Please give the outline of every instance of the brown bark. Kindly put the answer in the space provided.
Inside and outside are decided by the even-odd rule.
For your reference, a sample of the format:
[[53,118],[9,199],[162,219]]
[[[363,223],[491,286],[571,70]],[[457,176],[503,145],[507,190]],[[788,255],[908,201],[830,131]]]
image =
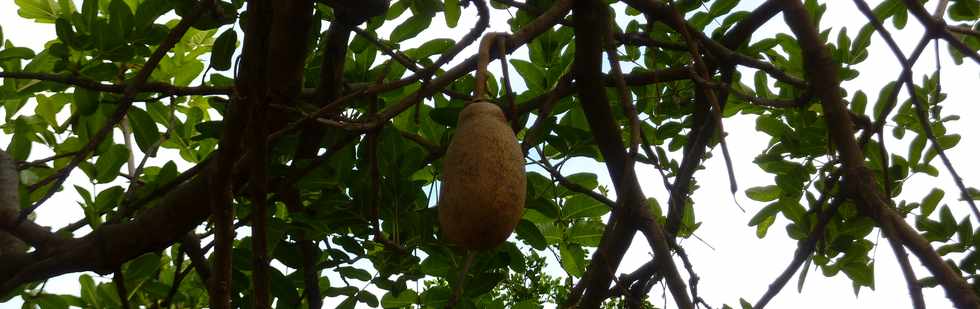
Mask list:
[[597,0],[577,0],[574,7],[575,23],[576,60],[573,66],[580,100],[596,142],[606,161],[606,165],[619,199],[619,205],[612,213],[598,248],[594,254],[587,272],[582,279],[585,289],[579,306],[586,308],[598,308],[607,296],[610,282],[633,238],[639,224],[650,224],[652,247],[668,280],[668,286],[677,304],[683,308],[693,308],[685,286],[670,255],[666,235],[644,205],[646,200],[632,167],[627,164],[627,153],[607,100],[601,72],[604,38],[608,32],[608,7]]

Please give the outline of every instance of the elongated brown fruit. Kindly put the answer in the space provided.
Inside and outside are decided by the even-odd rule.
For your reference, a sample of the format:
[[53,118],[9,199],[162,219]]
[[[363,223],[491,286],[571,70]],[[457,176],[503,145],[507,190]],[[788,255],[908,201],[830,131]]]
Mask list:
[[501,109],[492,103],[474,102],[463,109],[459,116],[458,127],[444,157],[443,178],[439,204],[439,218],[443,236],[453,243],[468,250],[486,250],[494,248],[506,240],[513,231],[522,216],[526,194],[526,180],[523,155],[515,136],[508,124]]

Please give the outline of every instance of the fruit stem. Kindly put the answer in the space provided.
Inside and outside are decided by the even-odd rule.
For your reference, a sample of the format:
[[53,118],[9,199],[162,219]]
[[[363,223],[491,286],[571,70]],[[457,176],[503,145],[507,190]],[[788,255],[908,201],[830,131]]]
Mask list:
[[447,304],[446,308],[454,308],[457,302],[458,302],[463,290],[466,276],[466,274],[472,263],[476,254],[476,251],[467,250],[466,259],[462,268],[459,273],[458,279],[454,288],[453,293]]

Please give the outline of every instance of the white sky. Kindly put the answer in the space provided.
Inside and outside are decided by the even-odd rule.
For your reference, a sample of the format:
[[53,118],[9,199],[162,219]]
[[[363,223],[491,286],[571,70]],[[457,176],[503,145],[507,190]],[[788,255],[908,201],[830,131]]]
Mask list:
[[[747,213],[743,213],[733,204],[723,160],[718,152],[695,175],[701,188],[693,195],[698,220],[704,222],[696,234],[715,249],[693,239],[683,243],[700,278],[699,294],[717,309],[724,303],[737,307],[739,296],[754,304],[772,281],[789,264],[797,243],[785,235],[785,218],[778,219],[764,239],[755,238],[755,228],[746,225],[750,218],[766,204],[747,199],[741,191],[736,196]],[[875,250],[875,290],[862,289],[859,298],[853,295],[850,279],[841,273],[837,277],[825,278],[818,269],[811,269],[802,293],[797,293],[795,276],[770,304],[770,308],[911,308],[903,277],[888,245],[881,239],[881,247]],[[978,166],[970,157],[980,145],[977,135],[967,133],[978,132],[974,120],[977,101],[974,87],[979,86],[980,67],[970,61],[957,67],[946,54],[945,44],[941,44],[942,66],[942,88],[950,96],[944,103],[944,115],[958,114],[964,118],[947,124],[948,132],[962,134],[961,143],[948,154],[968,186],[976,186]],[[769,136],[754,130],[755,119],[744,115],[737,115],[724,121],[740,190],[774,183],[773,177],[750,162],[767,146]],[[874,103],[882,86],[897,77],[900,67],[880,40],[875,35],[867,60],[856,67],[861,76],[844,84],[851,94],[860,89],[869,95],[869,105]],[[18,17],[14,1],[5,1],[0,6],[0,21],[6,40],[37,50],[54,37],[54,25],[36,24]],[[969,214],[966,204],[956,200],[958,192],[939,161],[935,159],[932,164],[940,170],[940,177],[917,175],[906,182],[901,198],[917,202],[933,187],[943,188],[947,194],[942,203],[948,203],[958,219]],[[38,223],[59,227],[83,217],[76,204],[77,195],[67,184],[65,189],[38,210]],[[841,27],[846,27],[852,39],[866,20],[849,1],[831,1],[821,25],[825,29],[832,25],[832,42]],[[471,27],[476,15],[473,6],[464,10],[458,26],[453,29],[447,28],[441,15],[437,15],[431,26],[420,37],[401,43],[405,50],[436,37],[460,38]],[[638,233],[618,272],[628,273],[649,260],[650,248]],[[639,166],[638,174],[647,196],[657,198],[664,205],[667,197],[658,174],[651,167]],[[892,32],[908,54],[922,34],[922,29],[912,17],[902,32]],[[583,160],[576,160],[562,171],[566,174],[584,171],[598,174],[600,183],[611,188],[604,166]],[[47,286],[49,292],[78,294],[77,273],[50,280]],[[769,37],[778,32],[788,33],[781,16],[777,16],[757,33],[753,40]],[[915,68],[915,80],[933,72],[933,50],[930,45]],[[941,289],[924,289],[927,305],[933,308],[951,307]],[[507,13],[491,9],[493,13],[490,31],[507,31]],[[905,155],[909,139],[898,141],[886,133],[889,150]],[[667,297],[667,308],[673,308],[671,296],[662,296],[662,287],[653,288],[650,297],[655,304],[664,305],[663,297]],[[736,10],[752,10],[762,1],[744,0]],[[920,278],[929,275],[913,257],[912,262]],[[548,271],[555,275],[563,275],[561,268],[551,258],[552,266]],[[475,47],[469,47],[451,65],[475,52]],[[0,304],[0,308],[19,308],[20,301]],[[0,147],[6,147],[10,137],[0,132]],[[522,48],[510,58],[526,58],[526,48]],[[383,37],[396,23],[389,22],[381,31]],[[51,154],[44,151],[32,154],[31,160]],[[32,113],[33,107],[27,106],[18,113]],[[499,65],[495,62],[490,67],[499,76]],[[517,92],[524,88],[519,80],[514,87]],[[744,83],[751,84],[751,74],[742,74],[748,78]],[[511,78],[519,79],[517,72],[512,69]],[[327,306],[336,303],[340,300],[327,300]],[[92,185],[69,180],[88,188]],[[872,8],[879,1],[869,1]]]

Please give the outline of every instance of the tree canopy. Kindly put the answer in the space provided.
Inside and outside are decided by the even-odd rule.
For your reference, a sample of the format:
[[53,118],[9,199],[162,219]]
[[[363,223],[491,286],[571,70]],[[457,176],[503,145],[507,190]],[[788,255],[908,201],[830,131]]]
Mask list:
[[[799,285],[811,268],[850,279],[855,290],[874,286],[874,239],[879,232],[898,258],[913,308],[925,308],[922,289],[941,289],[956,308],[980,308],[978,208],[979,191],[965,183],[946,153],[962,138],[945,127],[960,116],[946,113],[940,71],[914,72],[930,44],[957,63],[980,61],[980,3],[976,0],[884,0],[872,7],[863,0],[852,1],[868,22],[856,32],[833,28],[820,0],[761,0],[748,11],[734,11],[740,0],[526,0],[307,0],[285,1],[257,0],[15,0],[19,16],[53,26],[57,37],[36,51],[0,38],[0,102],[5,113],[2,129],[9,138],[0,163],[0,301],[20,297],[28,308],[322,307],[326,298],[346,307],[514,307],[651,308],[650,291],[660,282],[672,305],[681,308],[764,308],[799,271]],[[471,261],[440,234],[437,211],[442,158],[457,126],[457,116],[478,88],[485,88],[489,101],[501,107],[524,152],[528,169],[525,211],[510,240],[494,249],[473,254]],[[785,233],[799,244],[761,298],[727,305],[698,294],[698,276],[724,276],[698,273],[680,240],[697,236],[699,206],[691,198],[704,162],[712,156],[725,161],[731,191],[765,204],[748,222],[762,239],[779,218],[786,219]],[[774,178],[770,185],[740,189],[726,139],[725,120],[740,117],[754,118],[757,136],[770,140],[752,162]],[[871,57],[892,57],[903,71],[882,89],[847,90],[840,84],[863,74],[853,67]],[[941,187],[910,200],[898,197],[907,179],[916,174],[941,175],[955,180],[954,194],[971,215],[958,217],[941,201],[947,193]],[[33,212],[40,207],[79,207],[85,215],[65,227],[41,226]],[[113,276],[109,283],[82,274],[76,296],[45,293],[46,280],[78,271]],[[637,234],[653,249],[648,263],[627,273],[615,274]],[[638,166],[653,166],[669,197],[658,200],[645,194],[637,175]],[[915,47],[901,47],[893,37],[914,22],[927,29]],[[572,159],[602,163],[606,171],[566,174],[561,170]],[[477,78],[481,54],[502,68],[485,82]],[[462,37],[443,37],[432,24],[467,29]],[[542,271],[552,255],[566,274],[556,277]],[[789,33],[760,33],[766,23],[784,23]],[[54,194],[73,196],[78,205],[51,205]],[[507,32],[490,32],[491,18],[506,18]],[[887,45],[892,54],[870,54],[873,39]],[[78,177],[91,186],[66,186],[68,177]],[[612,186],[599,185],[601,173],[608,173]],[[886,141],[899,141],[904,147],[886,147]]]

